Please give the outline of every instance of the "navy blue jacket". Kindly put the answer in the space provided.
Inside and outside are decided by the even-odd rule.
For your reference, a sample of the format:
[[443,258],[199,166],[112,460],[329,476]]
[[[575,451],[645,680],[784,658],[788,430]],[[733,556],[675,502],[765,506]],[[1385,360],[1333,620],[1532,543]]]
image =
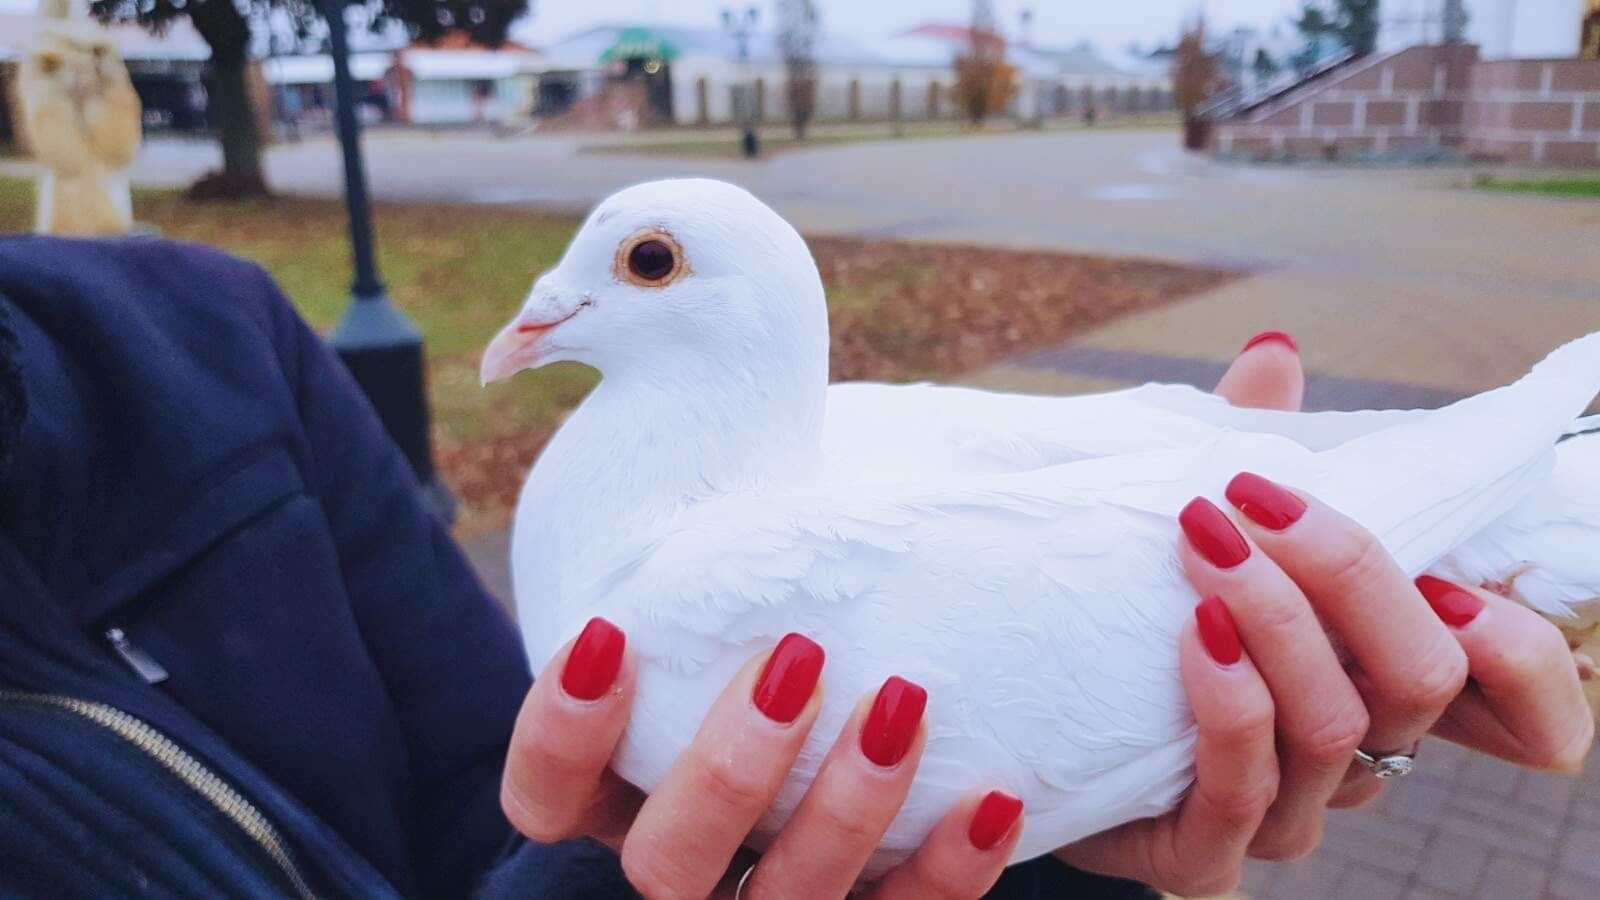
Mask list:
[[[162,893],[170,886],[217,884],[238,895],[268,896],[284,888],[246,847],[230,859],[226,827],[121,743],[70,716],[3,700],[4,695],[48,693],[107,704],[150,724],[237,789],[276,827],[321,894],[461,897],[480,890],[518,896],[600,897],[626,894],[614,856],[587,841],[545,848],[514,840],[498,806],[497,789],[511,723],[530,680],[516,630],[479,583],[445,530],[418,504],[413,477],[348,374],[257,267],[207,249],[148,239],[0,238],[0,295],[11,320],[13,374],[19,374],[28,410],[16,435],[1,435],[0,510],[0,888],[58,894],[62,871],[82,875],[80,894]],[[1062,895],[1069,870],[1049,862],[1012,870],[1010,896]],[[153,686],[117,650],[129,645],[167,673]]]

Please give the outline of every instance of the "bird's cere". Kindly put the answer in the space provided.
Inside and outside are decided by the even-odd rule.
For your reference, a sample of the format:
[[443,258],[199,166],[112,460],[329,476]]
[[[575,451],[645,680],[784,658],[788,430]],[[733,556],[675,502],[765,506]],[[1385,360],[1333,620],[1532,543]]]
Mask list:
[[[519,617],[535,669],[597,616],[617,625],[638,658],[637,695],[613,767],[648,792],[690,742],[711,702],[750,658],[772,652],[752,703],[779,722],[819,702],[815,726],[757,839],[779,830],[848,722],[861,721],[860,748],[871,759],[893,766],[924,728],[927,744],[909,795],[867,871],[869,877],[908,855],[944,814],[978,788],[1001,789],[1009,801],[972,840],[986,844],[1009,829],[1000,813],[1021,808],[1020,860],[1110,827],[1170,810],[1192,781],[1194,726],[1178,674],[1178,638],[1199,602],[1180,573],[1180,533],[1220,565],[1245,561],[1251,549],[1215,505],[1238,472],[1257,473],[1232,487],[1253,519],[1287,529],[1304,509],[1295,493],[1317,497],[1370,529],[1405,570],[1467,585],[1503,580],[1513,596],[1549,614],[1587,622],[1600,586],[1600,434],[1565,439],[1600,387],[1600,334],[1570,342],[1513,385],[1438,410],[1308,414],[1244,410],[1190,388],[1164,385],[1072,398],[1029,397],[927,385],[828,384],[826,302],[805,241],[772,210],[738,187],[710,180],[675,180],[633,186],[601,202],[483,357],[485,382],[560,360],[593,366],[603,379],[550,442],[524,483],[511,548]],[[1199,610],[1208,652],[1222,665],[1240,657],[1225,608]],[[859,699],[876,696],[865,720],[850,718]],[[1460,619],[1462,604],[1435,602]]]

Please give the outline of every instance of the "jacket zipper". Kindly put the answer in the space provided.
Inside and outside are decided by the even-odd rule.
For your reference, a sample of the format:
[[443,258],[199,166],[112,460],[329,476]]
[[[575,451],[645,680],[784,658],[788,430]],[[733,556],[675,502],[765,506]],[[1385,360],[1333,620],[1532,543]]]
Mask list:
[[203,764],[143,720],[108,705],[66,696],[0,689],[0,703],[56,709],[74,714],[115,734],[161,765],[235,824],[272,862],[302,900],[315,900],[315,896],[294,861],[288,846],[268,819],[251,803]]

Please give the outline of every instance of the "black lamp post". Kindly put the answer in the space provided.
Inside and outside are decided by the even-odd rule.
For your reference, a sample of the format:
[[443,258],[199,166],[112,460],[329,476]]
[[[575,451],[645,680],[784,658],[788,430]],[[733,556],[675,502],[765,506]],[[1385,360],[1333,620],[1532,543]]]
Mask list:
[[378,274],[372,242],[369,199],[361,151],[354,84],[350,74],[345,0],[319,0],[328,27],[334,74],[336,117],[345,173],[345,193],[354,266],[350,304],[328,339],[371,401],[390,436],[404,453],[418,480],[425,504],[447,522],[453,519],[455,502],[434,471],[430,438],[423,343],[420,332],[391,301]]
[[742,18],[729,9],[722,10],[723,26],[736,41],[742,86],[739,94],[743,99],[740,109],[736,110],[742,126],[741,144],[744,156],[755,159],[759,154],[759,140],[756,132],[754,86],[750,75],[749,56],[749,40],[755,28],[759,14],[757,8],[753,5],[746,9]]

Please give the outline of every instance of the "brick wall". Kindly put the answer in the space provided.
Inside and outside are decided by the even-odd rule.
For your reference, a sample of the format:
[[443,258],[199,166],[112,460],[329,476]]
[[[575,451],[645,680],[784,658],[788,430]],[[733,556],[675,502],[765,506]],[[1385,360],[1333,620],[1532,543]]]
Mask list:
[[1425,46],[1366,57],[1334,70],[1240,116],[1216,123],[1212,133],[1213,146],[1218,152],[1299,157],[1393,152],[1463,144],[1462,118],[1477,48],[1469,46]]
[[1471,153],[1515,162],[1563,165],[1600,165],[1600,59],[1561,59],[1557,60],[1507,60],[1478,63],[1473,70],[1472,95],[1465,110],[1465,127],[1469,135],[1468,148]]
[[1435,147],[1459,148],[1475,156],[1517,162],[1575,166],[1600,165],[1600,60],[1586,59],[1478,61],[1474,46],[1418,46],[1353,62],[1242,115],[1214,123],[1211,148],[1220,153],[1298,157],[1318,157],[1414,151]]

